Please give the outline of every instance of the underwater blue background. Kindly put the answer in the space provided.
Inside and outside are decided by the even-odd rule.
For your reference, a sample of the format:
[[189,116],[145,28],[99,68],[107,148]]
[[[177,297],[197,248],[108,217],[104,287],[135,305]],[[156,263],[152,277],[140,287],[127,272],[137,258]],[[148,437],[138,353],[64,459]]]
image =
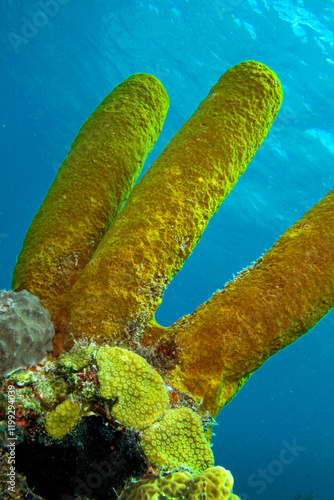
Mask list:
[[[333,0],[150,0],[55,0],[51,2],[30,0],[0,0],[0,99],[1,105],[0,138],[1,145],[0,212],[0,288],[10,288],[12,270],[26,231],[82,123],[110,90],[132,73],[149,72],[162,81],[170,96],[170,108],[161,136],[146,164],[146,170],[185,120],[189,117],[224,71],[243,60],[251,59],[263,62],[277,73],[284,88],[284,101],[276,122],[244,175],[209,224],[198,246],[167,290],[157,314],[157,321],[167,326],[184,314],[189,313],[273,245],[281,234],[334,186],[334,4]],[[217,464],[231,470],[235,479],[235,492],[244,500],[288,500],[298,494],[309,495],[313,489],[318,500],[333,499],[334,447],[333,423],[334,419],[333,385],[334,377],[334,315],[332,311],[308,334],[266,362],[218,417],[213,446]]]

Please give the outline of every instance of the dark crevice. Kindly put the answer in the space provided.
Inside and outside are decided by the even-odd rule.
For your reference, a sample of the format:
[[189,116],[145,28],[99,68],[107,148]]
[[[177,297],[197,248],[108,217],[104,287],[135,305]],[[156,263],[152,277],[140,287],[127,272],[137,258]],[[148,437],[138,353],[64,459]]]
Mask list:
[[119,492],[130,478],[139,478],[145,473],[147,466],[138,449],[136,435],[113,427],[99,416],[89,416],[82,420],[75,431],[67,436],[62,441],[46,445],[41,435],[33,443],[25,441],[16,447],[16,469],[26,477],[29,488],[46,500],[73,500],[77,498],[85,498],[91,500],[111,500],[116,499]]

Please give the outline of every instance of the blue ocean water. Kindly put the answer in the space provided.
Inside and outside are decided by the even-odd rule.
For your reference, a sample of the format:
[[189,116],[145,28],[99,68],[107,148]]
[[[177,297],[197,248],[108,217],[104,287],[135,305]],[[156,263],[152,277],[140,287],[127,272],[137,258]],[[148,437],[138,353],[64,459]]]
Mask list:
[[[265,63],[277,73],[284,88],[284,102],[271,131],[244,175],[209,224],[198,246],[168,289],[157,314],[157,321],[166,326],[195,308],[273,245],[280,235],[333,187],[334,133],[334,1],[304,0],[124,0],[120,2],[113,0],[2,0],[0,5],[1,123],[0,288],[10,288],[12,270],[26,231],[81,124],[109,91],[132,73],[149,72],[162,81],[170,97],[170,110],[160,138],[146,165],[147,169],[185,120],[189,117],[223,72],[241,61],[251,59]],[[216,464],[231,470],[235,479],[235,492],[244,500],[288,500],[297,495],[310,495],[313,489],[317,500],[333,499],[334,447],[334,408],[332,388],[334,377],[334,315],[332,311],[308,334],[269,360],[247,383],[231,403],[220,412],[213,442]]]

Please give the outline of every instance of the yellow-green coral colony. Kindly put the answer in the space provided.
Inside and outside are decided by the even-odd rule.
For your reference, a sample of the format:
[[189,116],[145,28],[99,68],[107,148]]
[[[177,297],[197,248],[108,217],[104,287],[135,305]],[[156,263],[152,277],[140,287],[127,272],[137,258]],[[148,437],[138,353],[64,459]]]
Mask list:
[[[98,395],[111,407],[110,412],[115,421],[131,430],[140,431],[139,436],[142,449],[152,465],[159,468],[166,469],[185,468],[191,471],[200,472],[213,465],[213,455],[209,444],[204,434],[202,423],[199,415],[189,408],[169,409],[169,396],[161,376],[142,357],[135,353],[122,348],[106,346],[100,347],[94,357],[95,347],[91,347],[77,350],[62,356],[58,364],[59,369],[79,370],[89,363],[97,365],[99,386]],[[52,438],[61,439],[74,429],[83,414],[79,401],[83,394],[76,394],[78,401],[72,401],[69,397],[46,416],[45,429]]]
[[187,500],[240,500],[238,496],[232,493],[233,483],[233,478],[230,472],[222,467],[216,466],[208,469],[202,473],[194,476],[187,471],[177,471],[173,473],[155,478],[143,480],[125,489],[118,500],[157,500],[164,499]]
[[66,353],[61,356],[59,360],[59,366],[63,369],[71,371],[77,371],[83,368],[93,361],[97,348],[93,345],[87,347],[83,347],[76,350],[70,353]]
[[141,445],[146,455],[153,465],[171,470],[184,467],[195,472],[201,472],[214,464],[213,455],[209,444],[204,434],[202,423],[199,417],[195,412],[188,408],[171,409],[161,420],[155,423],[141,434]]
[[126,427],[139,430],[148,426],[160,418],[167,410],[169,406],[169,398],[162,377],[142,358],[138,355],[132,352],[121,348],[104,346],[100,348],[96,356],[97,365],[99,370],[98,375],[100,386],[100,395],[106,399],[114,399],[118,401],[112,406],[112,414],[115,420]]
[[79,404],[68,399],[56,407],[55,410],[48,414],[46,418],[45,427],[47,431],[50,436],[56,439],[61,439],[67,434],[74,429],[80,420],[81,412]]

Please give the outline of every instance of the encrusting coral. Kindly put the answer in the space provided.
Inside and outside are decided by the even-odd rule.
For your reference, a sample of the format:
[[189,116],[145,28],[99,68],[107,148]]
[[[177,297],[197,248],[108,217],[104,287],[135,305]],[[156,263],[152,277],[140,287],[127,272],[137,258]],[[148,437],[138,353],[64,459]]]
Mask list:
[[[36,367],[14,373],[4,380],[0,402],[0,416],[4,416],[9,400],[8,387],[15,387],[18,397],[16,407],[17,431],[25,443],[17,448],[24,464],[31,463],[31,447],[21,452],[29,438],[48,444],[37,453],[58,455],[72,468],[74,454],[82,465],[77,464],[64,492],[95,499],[116,498],[115,490],[124,499],[238,499],[232,492],[233,480],[229,472],[214,465],[209,436],[214,417],[242,386],[245,381],[269,357],[308,331],[333,307],[334,287],[334,190],[289,229],[268,252],[194,312],[165,329],[155,322],[154,314],[170,281],[197,244],[208,222],[245,170],[274,121],[282,100],[282,89],[277,76],[262,63],[247,60],[226,72],[138,183],[134,184],[144,160],[158,136],[168,107],[168,96],[159,81],[149,75],[134,75],[121,84],[100,104],[80,130],[27,234],[13,274],[13,289],[17,292],[26,289],[37,296],[50,313],[56,330],[53,354]],[[49,484],[34,476],[37,490],[53,499]],[[91,460],[91,455],[97,452],[93,436],[100,435],[101,454]],[[105,446],[112,451],[108,463],[100,457]],[[94,470],[89,474],[85,468],[87,454]],[[132,477],[134,483],[121,493]]]
[[169,398],[162,377],[142,358],[137,354],[121,348],[104,346],[99,349],[97,353],[96,360],[98,368],[98,378],[100,386],[100,395],[106,399],[112,399],[116,401],[111,410],[111,413],[115,420],[129,428],[139,430],[147,427],[160,418],[169,409]]
[[[57,360],[47,359],[34,370],[29,369],[21,370],[9,375],[3,388],[3,401],[0,405],[1,412],[10,406],[10,399],[6,392],[6,386],[15,387],[16,413],[18,430],[17,435],[37,436],[50,446],[59,446],[64,443],[62,453],[65,457],[71,440],[78,442],[81,450],[87,448],[88,444],[82,430],[88,416],[100,416],[114,428],[122,428],[136,446],[141,456],[157,473],[181,468],[198,474],[213,465],[213,455],[199,415],[189,407],[171,408],[167,391],[162,378],[145,360],[135,353],[116,347],[90,345],[64,354]],[[130,478],[125,475],[121,475],[124,481]]]
[[222,467],[216,466],[208,469],[204,472],[195,476],[186,471],[180,471],[160,477],[154,478],[139,482],[125,489],[118,500],[148,500],[152,499],[159,500],[167,499],[184,500],[241,500],[237,496],[232,493],[233,483],[233,478],[230,472]]
[[195,412],[188,408],[179,408],[168,411],[161,420],[155,423],[150,427],[142,432],[141,439],[141,445],[145,454],[153,465],[171,470],[184,467],[193,472],[202,472],[207,468],[212,466],[214,461],[212,452],[208,442],[204,434],[201,419]]
[[49,414],[46,418],[45,427],[50,436],[59,439],[63,438],[67,434],[77,425],[80,419],[80,407],[78,403],[67,400],[62,403],[58,405],[54,411]]

